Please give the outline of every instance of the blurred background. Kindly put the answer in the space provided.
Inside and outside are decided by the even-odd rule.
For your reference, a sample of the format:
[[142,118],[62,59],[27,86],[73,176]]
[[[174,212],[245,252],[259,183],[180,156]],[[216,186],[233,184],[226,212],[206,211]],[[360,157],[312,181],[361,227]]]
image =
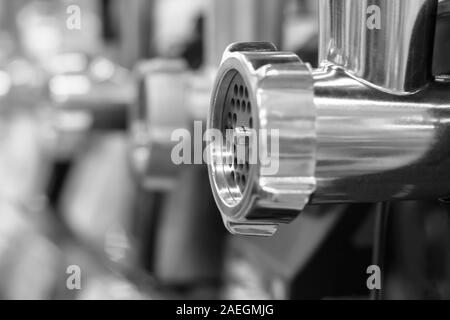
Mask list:
[[[376,228],[375,214],[379,208],[372,204],[318,206],[309,208],[296,223],[284,227],[273,239],[236,238],[226,233],[211,193],[205,165],[172,165],[169,157],[173,144],[169,137],[173,128],[193,129],[193,121],[205,121],[216,68],[227,45],[236,41],[272,41],[281,49],[294,51],[313,66],[317,64],[318,22],[316,0],[0,0],[0,299],[286,299],[369,298],[366,268],[373,263],[372,250],[380,231]],[[388,225],[382,231],[386,237],[384,298],[395,299],[450,298],[449,215],[441,204],[406,202],[392,206]],[[67,286],[71,265],[80,268],[81,290]]]

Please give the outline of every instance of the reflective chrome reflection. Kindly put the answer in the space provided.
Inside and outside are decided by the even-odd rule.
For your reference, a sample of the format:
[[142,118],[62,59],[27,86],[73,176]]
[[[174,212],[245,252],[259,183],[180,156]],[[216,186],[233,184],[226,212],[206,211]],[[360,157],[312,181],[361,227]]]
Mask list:
[[[392,93],[398,93],[413,92],[425,86],[431,77],[431,62],[437,6],[437,0],[396,0],[392,1],[380,0],[371,1],[365,0],[320,0],[320,44],[319,59],[324,63],[328,62],[342,67],[349,73],[372,84]],[[371,21],[372,18],[380,21]]]

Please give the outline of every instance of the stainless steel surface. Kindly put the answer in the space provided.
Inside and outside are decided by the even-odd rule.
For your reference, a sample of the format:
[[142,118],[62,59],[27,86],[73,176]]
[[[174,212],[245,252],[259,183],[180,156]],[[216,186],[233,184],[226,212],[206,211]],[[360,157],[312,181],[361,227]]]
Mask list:
[[374,202],[386,200],[437,198],[450,194],[450,150],[445,138],[449,135],[450,99],[450,82],[433,82],[425,89],[414,95],[404,96],[391,95],[371,88],[347,76],[342,71],[332,69],[316,70],[313,74],[315,80],[316,138],[317,149],[316,160],[316,191],[312,199],[312,203],[357,201],[361,202]]
[[[320,0],[320,40],[319,61],[342,67],[350,74],[363,80],[370,84],[395,94],[414,92],[426,86],[431,77],[431,62],[437,5],[438,0],[378,0],[372,1],[362,0]],[[368,25],[372,24],[371,16],[378,14],[380,20],[379,29],[369,29]]]
[[[373,35],[353,33],[366,28],[361,23],[366,15],[367,1],[322,1],[320,11],[322,66],[313,70],[292,53],[277,51],[273,45],[265,43],[243,43],[231,45],[225,52],[213,92],[208,128],[221,130],[225,138],[229,130],[234,137],[257,135],[263,130],[277,130],[278,135],[270,135],[270,141],[278,140],[278,150],[268,143],[258,143],[259,155],[271,154],[271,159],[279,168],[274,172],[268,172],[261,157],[251,166],[243,184],[240,170],[236,172],[236,163],[238,144],[216,139],[209,155],[210,178],[214,195],[226,226],[233,233],[268,236],[275,232],[279,223],[291,222],[309,204],[356,202],[372,202],[411,199],[438,199],[450,194],[450,149],[445,140],[449,133],[450,99],[450,82],[442,78],[430,80],[431,58],[428,39],[433,39],[437,1],[376,1],[382,9],[390,9],[383,16],[385,31],[375,30]],[[242,79],[243,87],[248,89],[252,121],[246,121],[239,108],[235,108],[230,94],[237,79]],[[230,126],[225,119],[230,111],[232,121]],[[399,31],[394,43],[393,30]],[[249,142],[244,148],[255,147]]]

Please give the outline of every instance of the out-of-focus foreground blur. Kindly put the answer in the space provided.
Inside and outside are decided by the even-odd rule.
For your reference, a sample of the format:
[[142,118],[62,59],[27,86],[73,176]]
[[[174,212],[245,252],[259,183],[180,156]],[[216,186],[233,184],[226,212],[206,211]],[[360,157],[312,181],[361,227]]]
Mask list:
[[329,204],[307,207],[293,223],[284,226],[271,238],[238,237],[227,233],[212,193],[206,165],[176,165],[170,160],[174,144],[170,138],[174,130],[194,131],[194,120],[205,128],[215,78],[224,50],[233,42],[267,41],[284,50],[294,52],[313,67],[318,66],[318,4],[314,0],[0,0],[0,299],[281,299],[370,298],[367,268],[374,264],[373,247],[381,231],[387,244],[383,257],[383,299],[450,298],[450,222],[445,206],[436,201],[391,203],[388,226],[380,229],[376,218],[382,204]]

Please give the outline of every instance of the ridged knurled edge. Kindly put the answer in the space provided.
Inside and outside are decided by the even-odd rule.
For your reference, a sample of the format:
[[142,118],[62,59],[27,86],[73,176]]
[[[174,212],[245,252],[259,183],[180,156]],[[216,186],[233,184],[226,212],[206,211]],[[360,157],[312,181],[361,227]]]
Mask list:
[[269,235],[275,232],[277,224],[292,222],[304,208],[315,190],[316,182],[314,177],[316,152],[316,110],[314,104],[313,80],[310,66],[304,63],[293,53],[277,51],[274,45],[268,43],[232,44],[224,54],[215,84],[208,122],[208,128],[218,128],[217,116],[222,108],[220,97],[224,95],[219,91],[225,87],[222,83],[229,72],[239,72],[249,89],[253,107],[252,111],[257,129],[278,130],[279,134],[278,171],[268,174],[259,163],[251,169],[249,181],[240,201],[228,202],[223,195],[227,192],[223,177],[221,177],[220,167],[213,164],[214,155],[210,154],[209,172],[213,193],[227,227],[232,233],[263,235]]

